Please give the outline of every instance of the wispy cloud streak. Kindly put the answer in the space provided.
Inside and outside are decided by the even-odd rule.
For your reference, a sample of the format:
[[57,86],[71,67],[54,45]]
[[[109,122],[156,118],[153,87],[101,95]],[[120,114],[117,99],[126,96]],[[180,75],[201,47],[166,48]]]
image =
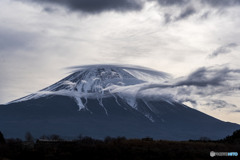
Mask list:
[[229,44],[221,46],[214,51],[209,56],[209,58],[213,58],[223,54],[227,54],[232,52],[230,51],[238,46],[238,44],[234,43],[229,43]]

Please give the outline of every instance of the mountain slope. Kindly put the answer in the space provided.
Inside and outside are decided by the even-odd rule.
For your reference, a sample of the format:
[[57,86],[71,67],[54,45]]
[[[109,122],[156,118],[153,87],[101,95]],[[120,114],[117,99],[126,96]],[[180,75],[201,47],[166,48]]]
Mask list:
[[198,139],[201,137],[208,137],[212,139],[218,139],[227,136],[240,127],[238,124],[226,123],[177,102],[170,99],[158,98],[154,98],[147,96],[142,96],[136,86],[147,84],[146,77],[154,78],[158,81],[164,83],[171,77],[163,72],[152,71],[144,68],[133,68],[120,66],[103,65],[99,66],[86,66],[79,69],[69,76],[51,86],[44,89],[37,93],[22,98],[5,105],[0,105],[0,129],[7,137],[23,137],[28,130],[36,137],[46,134],[58,134],[62,136],[72,138],[76,137],[80,134],[97,138],[103,138],[107,136],[124,136],[133,138],[137,138],[149,136],[158,139],[182,140],[191,139]]

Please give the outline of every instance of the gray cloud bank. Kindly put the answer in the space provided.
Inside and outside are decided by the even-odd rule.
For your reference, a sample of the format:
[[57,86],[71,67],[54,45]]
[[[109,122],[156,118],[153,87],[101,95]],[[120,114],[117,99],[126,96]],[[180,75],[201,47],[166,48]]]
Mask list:
[[197,12],[195,8],[191,6],[189,7],[185,8],[187,9],[182,10],[179,15],[175,17],[172,15],[168,13],[165,13],[164,17],[165,21],[166,24],[172,22],[179,21],[185,19],[189,17]]
[[194,2],[198,1],[203,4],[208,5],[210,5],[214,7],[224,7],[236,5],[240,5],[240,0],[158,0],[158,3],[161,5],[165,6],[178,5],[182,6],[183,5],[189,5],[190,3],[196,1]]
[[215,107],[216,109],[221,108],[229,107],[236,108],[237,106],[233,104],[230,104],[225,101],[221,100],[212,100],[208,102],[204,105],[206,105],[211,107]]
[[72,11],[79,11],[89,13],[99,13],[105,11],[110,11],[112,10],[124,12],[126,11],[139,10],[143,7],[143,2],[140,0],[21,0],[24,1],[36,2],[40,4],[60,5],[65,7],[71,10]]
[[195,12],[196,14],[196,10],[192,7],[189,7],[187,8],[183,11],[182,11],[178,17],[175,19],[178,20],[184,19],[194,14]]
[[164,6],[177,5],[182,5],[186,4],[190,2],[190,0],[158,0],[158,2],[159,4]]
[[[78,11],[87,13],[94,14],[106,11],[118,11],[122,12],[131,11],[141,10],[144,6],[145,3],[153,0],[20,0],[22,1],[29,2],[33,2],[45,5],[46,4],[63,6],[71,11]],[[213,7],[223,8],[236,5],[240,5],[240,0],[195,0],[197,1],[189,0],[157,0],[158,4],[161,6],[177,6],[187,8],[186,10],[179,15],[179,19],[187,17],[192,14],[196,11],[191,7],[193,3],[198,2],[204,5],[207,5]],[[48,6],[46,11],[50,10]]]
[[240,5],[240,0],[201,0],[202,3],[210,5],[216,7],[220,7],[218,6],[222,7],[231,6],[237,5]]
[[135,91],[134,96],[144,97],[148,97],[167,100],[172,101],[177,101],[181,103],[190,102],[194,106],[201,105],[208,106],[213,109],[230,107],[234,108],[238,107],[236,105],[229,103],[225,100],[216,98],[217,97],[225,97],[239,94],[240,90],[240,69],[232,69],[225,67],[219,66],[221,67],[204,67],[200,68],[189,75],[188,76],[170,80],[165,83],[146,83],[141,85],[133,86],[129,86],[117,87],[110,91],[115,93],[121,92],[128,93],[130,89]]
[[223,54],[227,54],[231,52],[231,48],[232,49],[238,46],[238,44],[234,43],[229,43],[229,44],[221,46],[214,51],[213,52],[213,53],[209,55],[209,58],[213,58],[218,56],[219,55]]
[[227,84],[227,81],[237,81],[239,77],[238,77],[240,74],[240,70],[238,69],[230,69],[226,67],[222,68],[211,68],[202,67],[188,76],[185,80],[179,82],[175,85],[180,86],[184,85],[187,86],[196,86],[200,87],[213,86],[223,86]]
[[33,39],[36,40],[37,35],[33,34],[35,33],[26,32],[16,31],[16,30],[4,28],[0,26],[0,52],[4,52],[16,50],[22,49],[31,48],[32,43]]

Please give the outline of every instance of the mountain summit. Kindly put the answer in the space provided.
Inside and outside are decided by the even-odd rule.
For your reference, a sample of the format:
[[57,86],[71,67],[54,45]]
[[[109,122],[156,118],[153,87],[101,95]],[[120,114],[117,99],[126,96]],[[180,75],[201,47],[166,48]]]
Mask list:
[[[97,99],[100,106],[104,109],[107,115],[107,111],[102,103],[102,99],[108,97],[114,97],[117,104],[117,96],[130,105],[130,106],[138,111],[136,107],[137,92],[141,88],[143,84],[153,81],[164,82],[171,77],[167,73],[156,71],[146,68],[140,67],[113,65],[90,65],[88,66],[73,67],[74,70],[72,74],[56,83],[38,92],[11,102],[12,103],[20,102],[32,99],[35,99],[51,95],[59,95],[66,96],[74,98],[80,110],[86,110],[90,111],[87,106],[88,99]],[[135,90],[130,94],[125,92],[129,92],[129,90]]]
[[150,92],[148,87],[155,82],[161,83],[161,85],[168,85],[172,77],[166,73],[152,70],[147,68],[139,67],[116,65],[90,65],[86,66],[72,67],[73,73],[56,83],[38,92],[0,106],[0,129],[6,136],[13,137],[23,137],[28,130],[36,137],[46,134],[58,134],[65,137],[73,138],[78,136],[79,134],[96,138],[103,138],[107,136],[125,136],[131,138],[137,138],[149,136],[158,139],[180,140],[193,139],[198,139],[201,137],[208,137],[212,139],[217,139],[222,138],[230,134],[235,130],[240,128],[240,126],[236,124],[224,122],[182,104],[169,98],[154,95]]

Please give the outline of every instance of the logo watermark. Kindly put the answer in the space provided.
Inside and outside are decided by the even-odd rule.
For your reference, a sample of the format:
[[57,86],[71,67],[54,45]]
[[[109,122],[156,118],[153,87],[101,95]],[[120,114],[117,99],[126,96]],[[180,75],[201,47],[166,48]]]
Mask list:
[[210,154],[211,157],[220,156],[238,156],[238,152],[217,152],[211,151]]

